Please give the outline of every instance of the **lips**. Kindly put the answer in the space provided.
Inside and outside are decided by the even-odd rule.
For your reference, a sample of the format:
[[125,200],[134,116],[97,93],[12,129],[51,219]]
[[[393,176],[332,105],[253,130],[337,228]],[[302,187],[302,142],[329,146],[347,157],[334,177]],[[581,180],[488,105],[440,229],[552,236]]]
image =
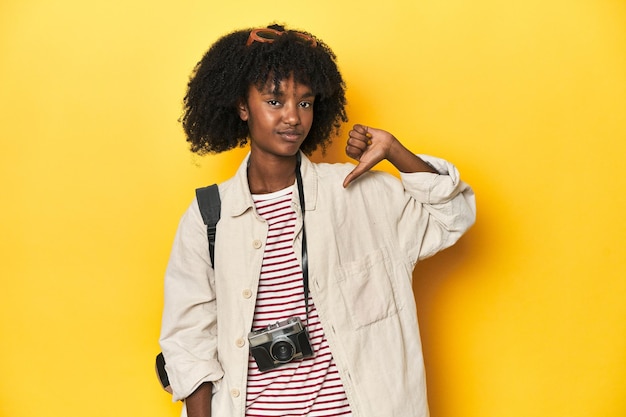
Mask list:
[[278,132],[280,136],[289,141],[295,141],[299,140],[302,136],[302,132],[298,130],[283,130],[285,131],[280,131]]

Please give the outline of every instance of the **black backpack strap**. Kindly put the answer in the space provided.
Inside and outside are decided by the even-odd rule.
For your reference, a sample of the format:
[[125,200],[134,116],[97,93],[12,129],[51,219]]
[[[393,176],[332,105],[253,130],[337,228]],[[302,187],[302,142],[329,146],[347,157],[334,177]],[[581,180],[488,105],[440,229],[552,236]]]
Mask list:
[[155,366],[158,379],[163,389],[171,394],[172,391],[166,370],[165,369],[165,361],[162,353],[159,353],[156,358],[155,362]]
[[214,266],[214,252],[216,233],[216,225],[220,218],[221,206],[221,202],[217,183],[210,186],[196,189],[196,195],[200,211],[204,222],[207,226],[207,235],[209,243],[209,252],[212,265]]

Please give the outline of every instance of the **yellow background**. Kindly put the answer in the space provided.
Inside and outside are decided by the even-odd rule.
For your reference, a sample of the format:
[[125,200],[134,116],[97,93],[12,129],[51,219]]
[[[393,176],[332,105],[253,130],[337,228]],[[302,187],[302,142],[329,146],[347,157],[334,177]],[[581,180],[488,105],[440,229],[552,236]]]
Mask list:
[[[623,417],[626,413],[626,161],[626,3],[622,0],[455,0],[317,1],[313,2],[112,0],[2,0],[0,7],[0,254],[0,416],[177,416],[180,405],[159,389],[153,369],[162,307],[162,277],[178,219],[193,197],[193,188],[228,178],[245,151],[200,159],[189,154],[178,120],[189,71],[214,39],[232,29],[280,21],[315,33],[333,47],[348,84],[350,121],[392,130],[413,151],[438,155],[455,162],[476,191],[479,211],[477,225],[454,247],[416,267],[415,288],[422,326],[432,417]],[[344,160],[340,138],[324,160]]]

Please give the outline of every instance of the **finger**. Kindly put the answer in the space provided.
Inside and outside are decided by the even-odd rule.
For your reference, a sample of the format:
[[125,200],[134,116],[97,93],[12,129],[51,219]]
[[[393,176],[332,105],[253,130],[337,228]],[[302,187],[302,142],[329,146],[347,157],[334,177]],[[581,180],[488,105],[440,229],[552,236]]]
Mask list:
[[351,133],[348,138],[346,142],[347,144],[353,146],[363,149],[368,145],[369,139],[367,136],[356,134]]
[[368,127],[360,125],[355,125],[351,131],[349,133],[349,137],[355,139],[364,141],[368,141],[372,136],[368,131]]
[[361,152],[366,150],[368,146],[367,138],[362,139],[358,139],[352,137],[348,139],[347,144],[348,145],[345,146],[354,148],[360,150]]
[[365,143],[357,143],[353,144],[348,144],[345,149],[346,154],[350,157],[358,161],[361,157],[367,150],[368,146],[370,146]]
[[353,127],[353,131],[357,132],[363,135],[367,135],[369,130],[368,126],[363,125],[359,124],[355,124]]
[[347,156],[358,161],[363,153],[361,150],[355,147],[351,146],[346,146],[345,151]]

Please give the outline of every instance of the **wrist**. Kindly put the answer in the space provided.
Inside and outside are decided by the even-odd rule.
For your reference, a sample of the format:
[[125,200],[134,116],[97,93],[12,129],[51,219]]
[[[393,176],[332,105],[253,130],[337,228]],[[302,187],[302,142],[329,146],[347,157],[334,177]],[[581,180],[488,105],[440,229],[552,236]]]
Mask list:
[[388,152],[388,161],[394,165],[400,172],[404,173],[425,172],[438,173],[435,169],[409,150],[399,141],[394,137]]

